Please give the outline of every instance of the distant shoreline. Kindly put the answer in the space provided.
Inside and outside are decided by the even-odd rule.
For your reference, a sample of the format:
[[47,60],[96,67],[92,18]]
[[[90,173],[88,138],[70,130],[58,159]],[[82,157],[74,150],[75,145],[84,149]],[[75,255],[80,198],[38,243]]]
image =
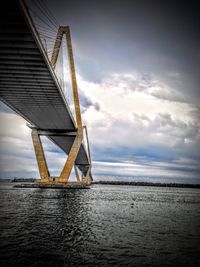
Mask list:
[[[134,186],[142,186],[161,187],[167,187],[184,188],[196,188],[200,189],[200,184],[194,184],[176,183],[162,183],[154,182],[156,183],[150,182],[144,182],[126,181],[95,181],[91,183],[93,184],[91,185],[99,185],[97,184],[104,185],[120,185],[125,186],[123,185]],[[12,179],[0,179],[0,182],[6,182],[15,183],[19,182],[28,183],[33,183],[38,179],[30,178],[32,179],[20,178],[16,178]]]
[[124,181],[97,181],[99,182],[93,182],[92,184],[112,185],[123,185],[140,186],[147,186],[164,187],[168,187],[191,188],[199,188],[200,190],[200,184],[193,184],[171,183],[161,183],[143,182],[137,182],[129,181],[131,182],[126,181],[122,182]]

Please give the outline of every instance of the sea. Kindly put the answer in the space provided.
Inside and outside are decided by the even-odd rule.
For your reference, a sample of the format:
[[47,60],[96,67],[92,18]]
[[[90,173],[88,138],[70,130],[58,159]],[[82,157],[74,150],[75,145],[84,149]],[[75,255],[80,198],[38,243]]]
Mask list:
[[93,185],[88,189],[66,189],[14,188],[12,183],[0,183],[0,225],[1,229],[0,244],[0,267],[25,266],[43,267],[76,266],[106,266],[192,266],[200,266],[200,189],[140,186],[110,185]]

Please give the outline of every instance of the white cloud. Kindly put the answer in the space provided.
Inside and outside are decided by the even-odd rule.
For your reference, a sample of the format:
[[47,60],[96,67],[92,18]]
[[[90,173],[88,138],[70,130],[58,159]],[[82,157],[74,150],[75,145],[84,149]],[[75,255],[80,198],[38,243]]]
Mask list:
[[[199,107],[186,101],[183,96],[174,89],[169,88],[165,85],[160,83],[147,74],[128,73],[123,75],[117,74],[110,75],[99,83],[90,82],[85,80],[79,75],[77,75],[79,88],[81,93],[82,107],[84,110],[83,117],[83,121],[88,127],[91,146],[98,150],[104,149],[119,149],[118,157],[115,155],[116,164],[98,163],[98,157],[94,163],[94,173],[108,173],[130,175],[134,173],[146,175],[150,172],[155,175],[169,175],[173,176],[179,172],[182,176],[188,175],[188,171],[198,171],[199,147],[200,136]],[[4,127],[1,130],[1,152],[3,165],[2,168],[3,172],[16,171],[23,173],[29,172],[38,175],[36,162],[31,139],[30,129],[25,125],[25,121],[15,114],[1,112],[1,123]],[[54,148],[50,141],[44,140],[44,145],[47,157],[52,173],[57,175],[64,164],[66,157],[60,151]],[[124,151],[120,152],[122,147],[126,147],[127,151],[131,150],[131,155],[137,156],[137,150],[142,148],[148,152],[145,160],[137,160],[137,164],[133,162],[128,165],[127,161],[131,160]],[[155,159],[151,158],[152,146],[160,149],[162,153],[162,160]],[[170,162],[165,158],[169,152],[172,159]],[[108,157],[112,158],[112,151]],[[174,170],[175,167],[183,170]],[[12,167],[8,166],[12,161]],[[119,162],[123,162],[121,166]]]
[[[156,144],[166,146],[175,147],[183,145],[188,147],[188,144],[195,144],[199,137],[199,123],[196,117],[192,113],[198,112],[198,107],[185,102],[169,101],[169,99],[155,97],[151,86],[136,75],[128,74],[124,75],[120,78],[120,74],[113,74],[101,83],[93,83],[85,81],[79,76],[79,85],[86,94],[88,98],[99,102],[101,109],[97,111],[90,106],[84,114],[84,119],[89,127],[92,142],[99,145],[110,146],[124,146],[135,147]],[[167,91],[163,85],[159,88],[157,82],[157,88],[160,92]]]

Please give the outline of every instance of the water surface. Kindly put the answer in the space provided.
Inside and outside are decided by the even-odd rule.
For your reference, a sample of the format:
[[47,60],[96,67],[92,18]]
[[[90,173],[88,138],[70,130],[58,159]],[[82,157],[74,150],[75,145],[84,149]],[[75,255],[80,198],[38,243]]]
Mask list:
[[41,189],[24,189],[12,188],[12,184],[2,184],[0,190],[1,262],[1,266],[83,266],[200,266],[200,189],[172,188],[130,186],[94,185],[91,189],[79,190]]

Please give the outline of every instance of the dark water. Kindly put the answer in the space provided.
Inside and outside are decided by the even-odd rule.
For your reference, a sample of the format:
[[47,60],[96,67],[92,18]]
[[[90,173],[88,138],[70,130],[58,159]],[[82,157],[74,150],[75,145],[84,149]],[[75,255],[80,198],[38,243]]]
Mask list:
[[92,189],[80,190],[38,189],[15,189],[8,185],[1,185],[0,192],[0,203],[1,211],[0,215],[1,235],[1,266],[77,266],[200,266],[200,189],[144,187],[112,186],[95,185]]

